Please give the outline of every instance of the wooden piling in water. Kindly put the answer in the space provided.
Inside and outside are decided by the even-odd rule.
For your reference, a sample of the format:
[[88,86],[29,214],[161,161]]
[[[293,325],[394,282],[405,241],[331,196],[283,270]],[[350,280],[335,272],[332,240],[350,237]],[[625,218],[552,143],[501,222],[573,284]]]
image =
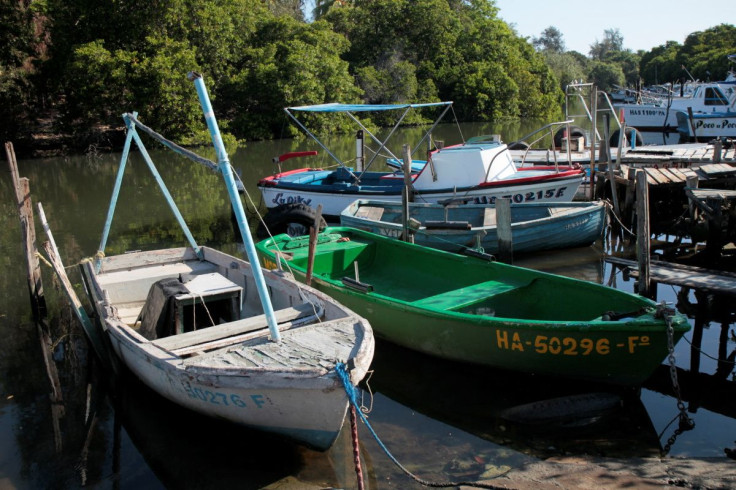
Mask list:
[[316,211],[316,215],[313,223],[309,230],[309,242],[308,255],[307,270],[305,279],[305,283],[310,287],[313,273],[313,268],[320,223],[322,219],[322,204],[319,204]]
[[639,267],[638,294],[649,297],[651,295],[649,269],[650,271],[650,237],[649,214],[649,203],[648,186],[646,177],[646,173],[642,170],[637,170],[636,175],[636,181],[637,197],[636,201],[637,211],[637,258]]
[[409,219],[410,215],[409,210],[409,203],[413,201],[413,195],[411,191],[412,185],[412,163],[410,147],[408,144],[403,144],[403,165],[404,187],[402,190],[402,227],[403,231],[402,236],[403,241],[409,242],[413,240],[410,237],[410,233]]
[[5,149],[13,186],[15,193],[15,201],[19,214],[22,242],[27,264],[28,275],[27,279],[34,318],[38,320],[46,316],[46,306],[39,260],[37,255],[35,225],[32,203],[30,197],[30,186],[27,178],[20,178],[12,142],[5,142]]
[[498,198],[495,202],[497,226],[498,244],[498,255],[499,261],[510,264],[513,264],[513,249],[511,225],[511,200],[508,198]]

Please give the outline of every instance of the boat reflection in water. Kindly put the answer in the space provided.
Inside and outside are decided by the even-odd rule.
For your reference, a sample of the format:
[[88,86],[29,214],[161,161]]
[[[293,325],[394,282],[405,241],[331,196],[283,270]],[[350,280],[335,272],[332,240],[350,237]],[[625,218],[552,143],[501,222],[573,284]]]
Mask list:
[[661,447],[651,420],[639,397],[639,391],[541,376],[527,375],[438,359],[379,340],[373,365],[374,373],[369,383],[373,390],[417,412],[502,446],[536,457],[583,454],[613,457],[639,457],[659,455]]
[[[115,426],[112,446],[114,479],[127,485],[138,481],[149,487],[155,476],[165,488],[254,488],[349,488],[354,485],[355,477],[350,442],[344,430],[328,452],[314,451],[282,437],[204,416],[183,408],[156,394],[132,375],[122,377],[114,390]],[[138,455],[138,451],[154,476],[144,472]],[[135,446],[135,450],[126,449],[126,435]]]

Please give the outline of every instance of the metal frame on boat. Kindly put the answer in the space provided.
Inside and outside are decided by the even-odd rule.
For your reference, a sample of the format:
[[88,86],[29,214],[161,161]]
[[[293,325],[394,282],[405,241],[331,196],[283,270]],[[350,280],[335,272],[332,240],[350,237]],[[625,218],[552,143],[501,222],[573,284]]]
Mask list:
[[[235,182],[204,84],[199,74],[190,74],[198,93],[217,155],[217,163],[206,164],[222,174],[250,262],[197,245],[136,130],[140,128],[177,152],[198,161],[203,159],[168,141],[140,123],[132,113],[124,116],[128,133],[100,247],[94,263],[86,262],[82,266],[87,288],[109,345],[119,360],[153,390],[176,403],[201,413],[285,436],[318,449],[327,449],[338,436],[350,402],[339,369],[345,369],[354,387],[366,373],[373,357],[374,339],[368,322],[321,292],[296,282],[289,274],[261,270]],[[191,246],[187,247],[148,251],[104,257],[104,251],[133,139],[150,168]]]

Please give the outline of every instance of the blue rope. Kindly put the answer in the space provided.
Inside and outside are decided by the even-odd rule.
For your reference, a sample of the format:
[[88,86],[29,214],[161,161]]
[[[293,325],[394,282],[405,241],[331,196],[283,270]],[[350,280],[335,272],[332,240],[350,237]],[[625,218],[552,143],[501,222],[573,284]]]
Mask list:
[[339,362],[336,365],[336,371],[339,377],[342,382],[350,403],[356,407],[356,411],[380,447],[391,460],[397,466],[407,475],[417,482],[424,486],[440,488],[450,487],[467,486],[495,490],[506,489],[509,487],[499,487],[489,484],[478,482],[434,482],[421,479],[403,466],[391,453],[377,435],[358,404],[356,390],[352,383],[345,363]]

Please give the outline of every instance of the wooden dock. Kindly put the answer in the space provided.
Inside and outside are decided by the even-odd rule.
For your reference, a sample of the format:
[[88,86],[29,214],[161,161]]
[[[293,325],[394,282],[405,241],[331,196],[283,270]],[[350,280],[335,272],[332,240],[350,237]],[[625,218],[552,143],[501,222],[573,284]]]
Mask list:
[[684,168],[700,166],[702,164],[727,162],[736,163],[736,147],[722,149],[719,144],[685,144],[681,145],[644,146],[627,151],[621,158],[621,164],[635,167],[654,166],[661,168]]
[[[736,274],[668,262],[651,260],[649,274],[651,281],[659,283],[681,286],[727,295],[736,296]],[[626,268],[633,277],[638,277],[638,266],[637,261],[611,256],[607,256],[605,261],[622,268]]]

